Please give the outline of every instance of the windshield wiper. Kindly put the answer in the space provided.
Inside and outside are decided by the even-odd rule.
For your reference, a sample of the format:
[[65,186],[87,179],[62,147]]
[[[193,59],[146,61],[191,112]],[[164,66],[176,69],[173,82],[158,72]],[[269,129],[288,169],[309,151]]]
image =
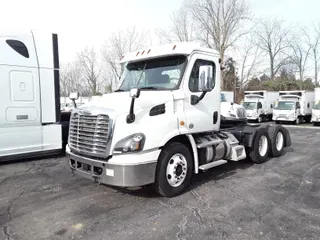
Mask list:
[[153,90],[157,90],[160,88],[150,86],[148,87],[141,87],[138,89],[145,89],[150,90],[148,89]]
[[120,89],[116,90],[113,92],[124,92],[124,90]]

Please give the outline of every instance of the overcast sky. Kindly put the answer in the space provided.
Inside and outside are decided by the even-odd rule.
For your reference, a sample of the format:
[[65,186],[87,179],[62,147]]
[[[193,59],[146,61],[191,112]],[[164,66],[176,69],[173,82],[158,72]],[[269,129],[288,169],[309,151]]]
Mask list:
[[[109,33],[117,28],[121,28],[131,25],[137,25],[140,29],[152,31],[158,27],[166,27],[169,23],[169,15],[176,9],[178,9],[183,0],[79,0],[75,1],[67,0],[0,0],[1,7],[0,22],[0,31],[10,31],[36,29],[59,33],[60,58],[62,62],[72,60],[76,52],[80,50],[87,45],[99,47],[106,40]],[[256,16],[267,15],[275,15],[286,19],[293,22],[299,22],[303,24],[309,24],[313,21],[320,21],[320,16],[319,12],[320,6],[320,0],[250,0],[252,11]]]

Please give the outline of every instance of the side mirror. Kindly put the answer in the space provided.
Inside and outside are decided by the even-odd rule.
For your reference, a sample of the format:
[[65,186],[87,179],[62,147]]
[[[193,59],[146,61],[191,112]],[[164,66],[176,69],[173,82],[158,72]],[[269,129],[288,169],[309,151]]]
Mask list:
[[79,92],[72,92],[71,94],[70,92],[69,99],[75,101],[73,100],[78,100],[79,98]]
[[271,103],[270,108],[273,108],[273,104],[272,105]]
[[213,67],[209,65],[204,65],[206,66],[200,66],[199,71],[198,87],[198,91],[202,92],[206,92],[210,91],[214,88],[213,77]]
[[140,89],[136,88],[131,88],[129,93],[131,98],[139,98],[140,94]]
[[308,103],[307,106],[307,108],[310,108],[310,103]]

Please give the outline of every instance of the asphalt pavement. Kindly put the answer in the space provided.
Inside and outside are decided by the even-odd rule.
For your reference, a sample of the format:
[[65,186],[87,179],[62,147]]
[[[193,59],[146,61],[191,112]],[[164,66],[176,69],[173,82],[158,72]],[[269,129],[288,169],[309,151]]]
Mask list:
[[0,240],[80,239],[93,240],[103,239],[112,240],[175,239],[179,240],[188,239],[255,239],[320,239],[320,128],[308,128],[308,124],[300,126],[288,126],[292,139],[293,145],[283,157],[271,159],[263,165],[253,164],[247,161],[226,164],[194,177],[192,185],[186,193],[171,199],[160,197],[154,193],[150,187],[139,189],[124,190],[95,184],[88,180],[77,176],[73,177],[66,169],[64,163],[66,159],[62,157],[20,162],[0,165]]

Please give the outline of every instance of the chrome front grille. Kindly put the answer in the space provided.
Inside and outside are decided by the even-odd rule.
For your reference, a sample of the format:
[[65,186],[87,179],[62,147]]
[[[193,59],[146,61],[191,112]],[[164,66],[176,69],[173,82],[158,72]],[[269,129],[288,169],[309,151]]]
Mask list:
[[89,115],[78,113],[73,113],[70,120],[69,135],[69,147],[73,150],[86,155],[100,157],[107,157],[107,147],[109,139],[110,133],[110,127],[109,129],[110,120],[108,115]]
[[287,115],[285,114],[280,114],[279,113],[278,118],[287,118]]

